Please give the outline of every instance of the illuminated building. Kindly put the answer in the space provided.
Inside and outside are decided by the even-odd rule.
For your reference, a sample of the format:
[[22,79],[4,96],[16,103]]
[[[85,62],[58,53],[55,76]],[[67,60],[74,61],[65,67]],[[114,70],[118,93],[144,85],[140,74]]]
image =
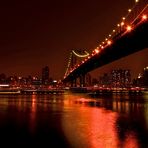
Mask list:
[[144,67],[143,74],[143,86],[147,87],[148,85],[148,67],[146,67],[145,69]]
[[116,69],[118,70],[112,70],[111,75],[111,80],[113,87],[126,87],[130,86],[131,82],[131,77],[130,70]]
[[133,81],[134,86],[144,87],[148,87],[148,66],[144,68],[141,74],[140,72],[138,76],[136,80],[135,78]]
[[104,73],[104,75],[100,77],[99,78],[99,84],[102,85],[109,86],[111,81],[110,80],[110,74],[106,73]]

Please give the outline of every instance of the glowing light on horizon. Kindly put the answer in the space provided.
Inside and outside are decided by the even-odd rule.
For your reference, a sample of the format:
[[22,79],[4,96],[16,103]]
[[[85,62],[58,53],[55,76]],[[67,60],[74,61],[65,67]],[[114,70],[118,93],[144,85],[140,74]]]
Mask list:
[[0,87],[9,87],[11,85],[7,84],[0,84]]

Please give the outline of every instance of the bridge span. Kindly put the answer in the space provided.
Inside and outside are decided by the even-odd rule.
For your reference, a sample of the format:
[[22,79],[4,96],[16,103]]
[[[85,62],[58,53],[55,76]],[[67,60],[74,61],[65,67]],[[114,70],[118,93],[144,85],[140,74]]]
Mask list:
[[[85,75],[89,72],[104,65],[112,62],[126,56],[146,48],[148,48],[148,39],[147,41],[148,33],[148,21],[147,17],[148,11],[148,3],[145,8],[140,13],[130,24],[130,25],[123,26],[122,25],[123,22],[120,24],[121,30],[110,39],[107,39],[106,42],[101,45],[101,47],[97,47],[90,55],[78,64],[77,64],[70,69],[69,70],[64,77],[63,81],[64,83],[68,82],[72,82],[70,83],[75,86],[76,84],[76,79],[80,77],[80,82],[84,87],[85,83]],[[141,59],[136,59],[139,60]]]

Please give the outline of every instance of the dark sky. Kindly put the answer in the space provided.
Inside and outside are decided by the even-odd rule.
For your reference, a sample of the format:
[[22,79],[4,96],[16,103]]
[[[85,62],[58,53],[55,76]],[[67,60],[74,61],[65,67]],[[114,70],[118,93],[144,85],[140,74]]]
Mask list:
[[[50,73],[52,77],[57,79],[62,78],[65,72],[68,60],[70,49],[81,49],[92,50],[100,44],[104,39],[112,30],[121,19],[127,12],[128,8],[132,7],[134,3],[134,0],[52,0],[39,0],[6,0],[0,3],[0,73],[5,73],[8,75],[26,76],[30,75],[40,75],[42,67],[48,65],[50,69]],[[148,54],[148,50],[144,50],[132,56],[133,59],[136,59],[141,56],[139,68],[138,70],[143,68],[148,62],[147,58],[141,58]],[[120,60],[117,65],[121,66],[124,60]],[[132,67],[130,64],[129,68],[133,68],[135,71],[135,62]],[[105,68],[100,72],[104,72]],[[109,66],[110,69],[113,66]]]

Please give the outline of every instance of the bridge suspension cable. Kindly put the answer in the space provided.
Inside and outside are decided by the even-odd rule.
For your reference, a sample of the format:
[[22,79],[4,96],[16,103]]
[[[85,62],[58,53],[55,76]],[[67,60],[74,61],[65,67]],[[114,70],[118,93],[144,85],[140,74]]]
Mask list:
[[68,76],[66,75],[70,72],[71,66],[70,68],[72,61],[72,56],[74,55],[79,58],[84,58],[89,56],[89,53],[85,50],[83,50],[83,53],[85,54],[81,54],[73,50],[70,52],[70,54],[69,58],[68,63],[65,74],[64,75],[64,76]]
[[70,52],[70,54],[69,58],[68,63],[65,74],[64,73],[64,77],[67,76],[67,75],[69,71],[70,66],[72,57],[72,52]]
[[72,53],[76,56],[82,58],[89,56],[89,54],[86,50],[85,52],[84,50],[85,54],[81,55],[77,53],[73,50],[72,49]]

